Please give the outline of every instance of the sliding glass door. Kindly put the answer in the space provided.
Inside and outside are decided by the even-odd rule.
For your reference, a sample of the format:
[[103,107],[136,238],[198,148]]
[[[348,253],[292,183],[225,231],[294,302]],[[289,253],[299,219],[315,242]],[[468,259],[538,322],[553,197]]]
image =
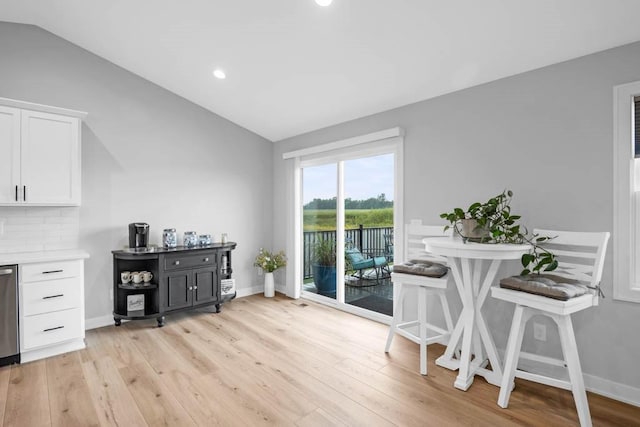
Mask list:
[[302,275],[302,294],[316,298],[329,300],[353,311],[369,310],[377,313],[392,316],[393,290],[390,280],[394,249],[394,154],[378,149],[376,153],[364,152],[350,152],[328,158],[310,160],[301,162],[302,218],[302,253],[300,259]]

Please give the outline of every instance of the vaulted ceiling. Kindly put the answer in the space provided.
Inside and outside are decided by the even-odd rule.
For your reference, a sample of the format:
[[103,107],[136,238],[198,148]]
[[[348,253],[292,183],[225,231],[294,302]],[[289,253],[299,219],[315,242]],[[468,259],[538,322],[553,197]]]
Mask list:
[[[310,0],[0,0],[0,20],[37,25],[173,92],[272,141],[276,141],[310,131],[620,45],[640,40],[640,0],[336,0],[328,7],[321,7]],[[221,81],[211,74],[216,67],[225,70],[227,78]]]

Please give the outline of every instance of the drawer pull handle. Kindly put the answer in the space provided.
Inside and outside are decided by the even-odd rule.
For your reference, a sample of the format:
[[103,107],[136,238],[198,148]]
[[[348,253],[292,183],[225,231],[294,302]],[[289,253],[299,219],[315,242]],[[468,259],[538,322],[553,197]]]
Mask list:
[[208,262],[209,260],[209,258],[207,257],[203,259],[203,262]]
[[193,290],[193,287],[191,286],[187,289],[189,290]]
[[15,200],[17,203],[18,199],[18,185],[16,185],[15,188]]
[[193,289],[196,290],[199,288],[196,286],[194,286]]
[[178,261],[177,259],[175,262],[174,260],[174,265],[179,265],[180,263],[179,259]]
[[65,327],[63,326],[59,326],[55,327],[46,329],[43,330],[43,332],[55,331],[54,330],[62,329]]
[[57,270],[45,271],[41,273],[43,274],[50,274],[57,273],[61,273],[65,270],[60,269],[62,270]]
[[58,294],[56,295],[46,296],[42,298],[43,300],[55,298],[62,297],[65,295],[63,294]]

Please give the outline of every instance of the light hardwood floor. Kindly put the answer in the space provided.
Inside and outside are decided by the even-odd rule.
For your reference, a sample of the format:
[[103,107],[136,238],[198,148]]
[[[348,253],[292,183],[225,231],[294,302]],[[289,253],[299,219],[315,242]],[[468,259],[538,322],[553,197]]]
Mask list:
[[[227,303],[220,314],[194,312],[168,316],[165,328],[155,328],[155,321],[135,322],[88,331],[85,350],[22,365],[0,368],[0,420],[4,426],[81,426],[106,425],[133,426],[156,425],[179,426],[288,425],[307,426],[347,425],[380,426],[529,425],[562,426],[579,424],[570,392],[519,380],[507,410],[496,405],[498,389],[478,377],[467,393],[453,388],[456,373],[436,366],[433,360],[445,350],[441,345],[429,346],[429,375],[423,378],[418,372],[418,346],[397,336],[388,356],[383,351],[388,327],[304,300],[291,300],[281,296],[271,299],[254,296]],[[640,409],[593,394],[588,394],[594,426],[631,426],[640,424]]]

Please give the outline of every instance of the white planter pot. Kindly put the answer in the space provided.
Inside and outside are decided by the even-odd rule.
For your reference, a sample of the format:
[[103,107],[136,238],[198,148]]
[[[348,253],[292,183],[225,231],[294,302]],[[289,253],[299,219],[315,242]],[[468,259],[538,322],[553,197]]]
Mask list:
[[466,238],[479,240],[482,239],[486,239],[490,237],[489,229],[479,227],[477,220],[473,219],[461,219],[462,227],[461,235]]
[[267,297],[274,297],[275,293],[274,282],[274,274],[271,272],[265,272],[264,285],[264,296]]

